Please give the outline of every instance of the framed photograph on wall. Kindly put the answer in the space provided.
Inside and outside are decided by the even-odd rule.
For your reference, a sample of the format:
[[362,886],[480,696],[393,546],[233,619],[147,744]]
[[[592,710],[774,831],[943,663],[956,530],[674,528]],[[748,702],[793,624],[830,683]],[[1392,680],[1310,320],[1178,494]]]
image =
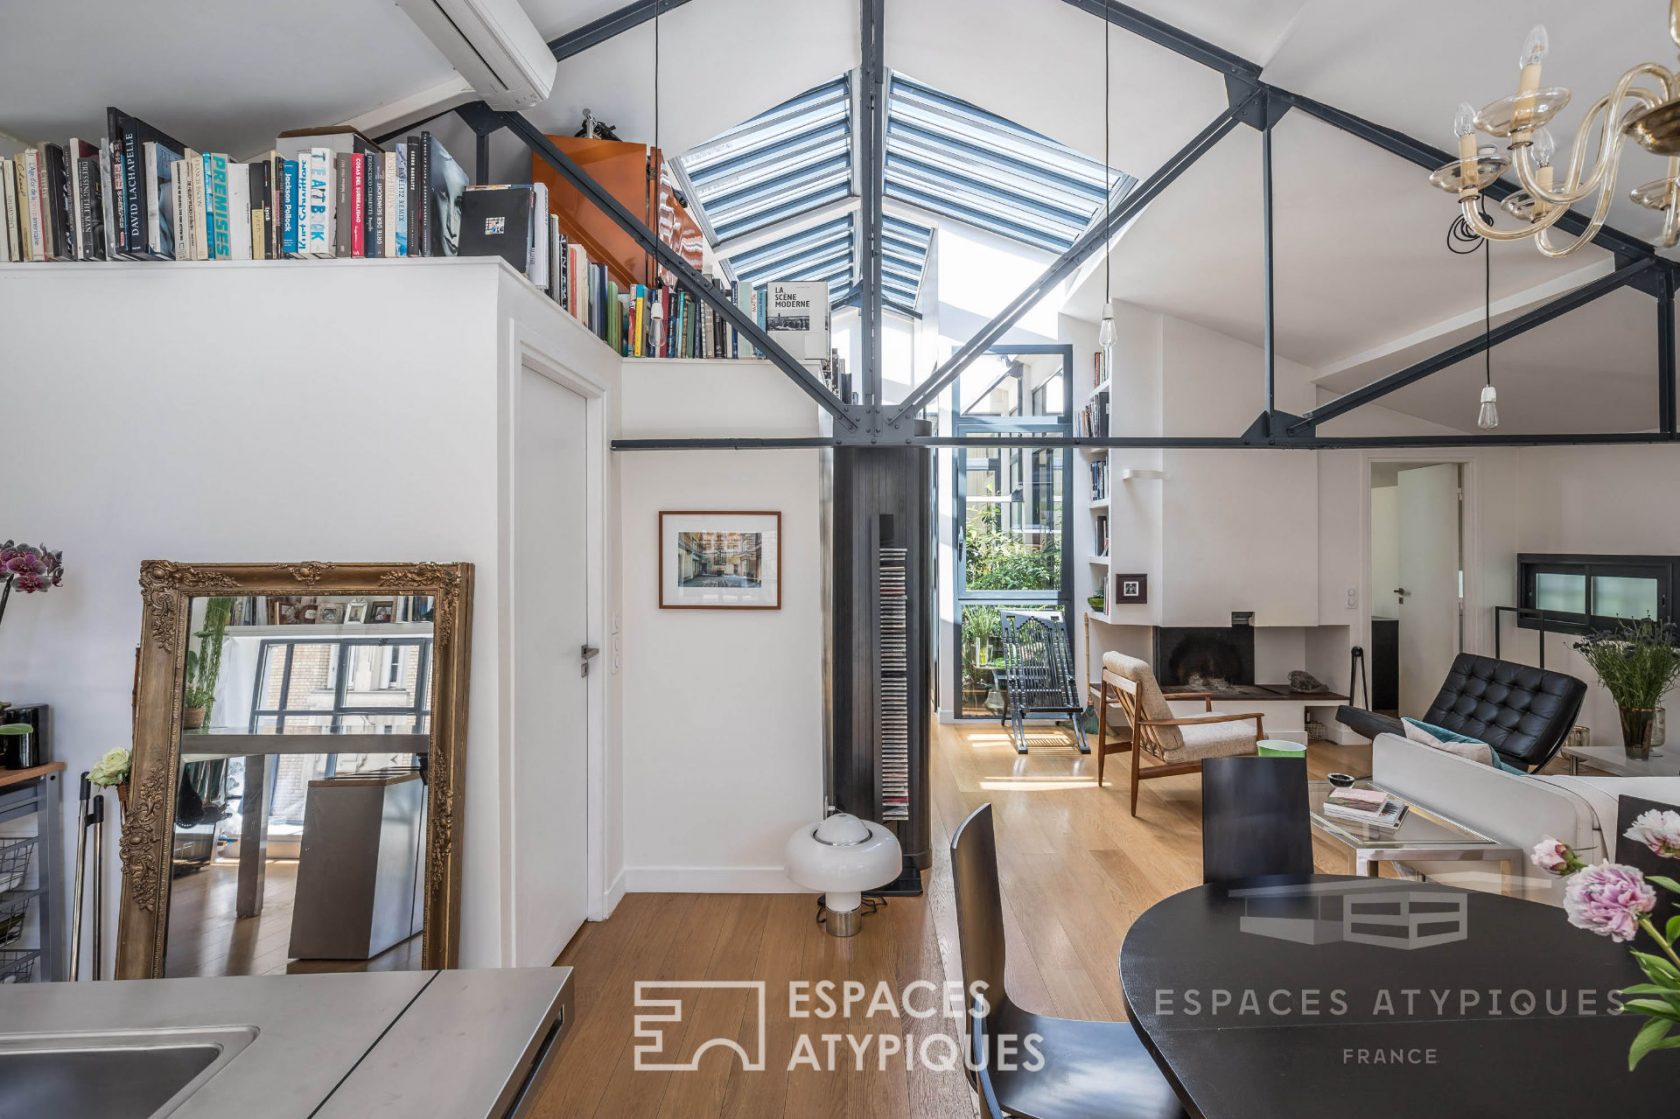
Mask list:
[[662,511],[659,515],[659,604],[662,609],[720,609],[773,610],[781,607],[781,513],[752,511]]
[[1115,579],[1115,589],[1114,602],[1118,604],[1146,604],[1148,600],[1147,587],[1147,575],[1143,573],[1135,574],[1116,574]]

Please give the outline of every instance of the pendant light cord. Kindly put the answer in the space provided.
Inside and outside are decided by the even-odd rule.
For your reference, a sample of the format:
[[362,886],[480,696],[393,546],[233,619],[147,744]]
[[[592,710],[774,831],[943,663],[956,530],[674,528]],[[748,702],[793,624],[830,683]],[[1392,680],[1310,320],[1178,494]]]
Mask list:
[[[1484,253],[1484,342],[1488,343],[1491,338],[1491,242],[1474,231],[1461,213],[1448,228],[1447,245],[1450,251],[1459,255],[1467,255],[1480,250]],[[1485,383],[1491,386],[1491,344],[1484,344],[1484,367]],[[1484,209],[1480,213],[1481,220],[1491,225],[1491,219]]]
[[1109,21],[1110,9],[1110,0],[1104,0],[1104,72],[1103,79],[1104,101],[1103,112],[1104,134],[1103,154],[1105,185],[1103,228],[1104,232],[1105,314],[1111,314],[1111,277],[1110,260],[1112,244],[1112,231],[1111,226],[1113,185],[1110,152],[1110,44],[1112,25]]

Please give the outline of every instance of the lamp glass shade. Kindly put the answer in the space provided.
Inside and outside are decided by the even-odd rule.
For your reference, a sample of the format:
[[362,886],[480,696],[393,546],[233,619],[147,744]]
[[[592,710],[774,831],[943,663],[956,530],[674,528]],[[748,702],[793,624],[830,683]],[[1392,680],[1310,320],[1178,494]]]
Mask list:
[[856,909],[861,903],[861,892],[891,883],[902,871],[902,849],[895,835],[883,825],[838,812],[813,825],[802,826],[790,836],[785,849],[788,876],[798,885],[827,894],[827,907],[836,910]]

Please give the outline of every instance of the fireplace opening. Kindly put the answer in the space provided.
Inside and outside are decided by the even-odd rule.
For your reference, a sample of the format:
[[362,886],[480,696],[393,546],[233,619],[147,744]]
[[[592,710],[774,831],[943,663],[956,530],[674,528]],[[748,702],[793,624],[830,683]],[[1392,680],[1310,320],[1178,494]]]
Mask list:
[[1254,634],[1252,626],[1232,627],[1157,627],[1154,637],[1154,670],[1159,684],[1164,687],[1187,686],[1216,690],[1235,685],[1254,685]]

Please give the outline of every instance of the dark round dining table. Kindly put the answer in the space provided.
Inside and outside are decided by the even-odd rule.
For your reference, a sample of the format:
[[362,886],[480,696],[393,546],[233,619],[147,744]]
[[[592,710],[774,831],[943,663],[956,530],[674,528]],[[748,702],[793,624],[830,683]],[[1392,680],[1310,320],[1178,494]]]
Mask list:
[[1644,981],[1626,946],[1570,926],[1560,907],[1422,882],[1316,875],[1307,878],[1261,879],[1193,888],[1157,903],[1134,923],[1123,943],[1119,970],[1130,1020],[1189,1113],[1201,1119],[1306,1119],[1371,1115],[1386,1119],[1484,1117],[1595,1119],[1680,1116],[1680,1051],[1654,1051],[1631,1073],[1626,1065],[1629,1045],[1646,1018],[1614,1013],[1614,991]]

